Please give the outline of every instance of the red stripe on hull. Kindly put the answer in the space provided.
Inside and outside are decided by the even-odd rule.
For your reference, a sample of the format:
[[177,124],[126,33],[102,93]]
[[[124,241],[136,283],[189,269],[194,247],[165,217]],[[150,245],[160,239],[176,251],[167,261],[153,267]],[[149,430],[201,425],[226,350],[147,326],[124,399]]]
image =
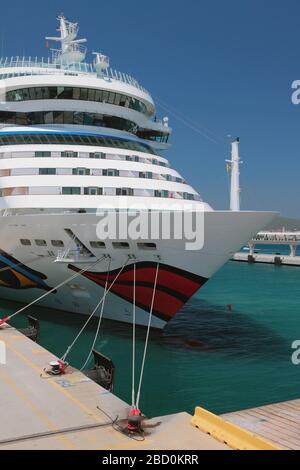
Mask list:
[[[153,314],[168,322],[196,291],[205,283],[207,279],[167,265],[160,264],[157,282],[157,286],[154,303]],[[152,262],[136,263],[136,305],[149,312],[150,310],[157,264]],[[124,269],[112,287],[111,292],[129,302],[133,303],[133,264]],[[86,272],[81,274],[104,288],[106,280],[107,273],[103,272]],[[120,270],[116,270],[111,272],[108,278],[108,286],[109,288]],[[78,268],[69,264],[69,268],[78,272]]]

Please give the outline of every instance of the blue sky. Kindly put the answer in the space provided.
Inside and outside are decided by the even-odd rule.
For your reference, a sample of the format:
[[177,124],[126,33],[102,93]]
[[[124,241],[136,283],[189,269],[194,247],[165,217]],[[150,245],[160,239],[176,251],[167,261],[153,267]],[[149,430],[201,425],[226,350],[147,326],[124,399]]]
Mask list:
[[[167,155],[172,163],[215,209],[228,208],[228,180],[224,160],[230,155],[229,135],[241,137],[241,155],[244,161],[241,178],[243,209],[276,209],[286,216],[300,217],[299,191],[300,155],[300,105],[296,106],[291,103],[291,83],[300,77],[300,25],[300,3],[296,0],[184,0],[111,0],[107,2],[96,0],[77,2],[66,0],[43,2],[35,0],[11,1],[1,5],[0,30],[3,55],[48,55],[44,39],[44,35],[55,35],[56,15],[62,11],[70,20],[80,21],[80,35],[87,37],[89,50],[100,50],[110,56],[112,66],[136,77],[163,107],[158,106],[158,116],[168,115],[174,132],[171,140],[172,146]],[[181,118],[192,125],[184,125]]]

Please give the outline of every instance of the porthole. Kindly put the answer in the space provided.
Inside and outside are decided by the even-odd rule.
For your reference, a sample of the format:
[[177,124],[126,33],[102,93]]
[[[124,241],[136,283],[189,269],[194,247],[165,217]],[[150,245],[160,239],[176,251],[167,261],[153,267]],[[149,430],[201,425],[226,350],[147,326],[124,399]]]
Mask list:
[[128,249],[129,247],[129,243],[125,242],[113,242],[112,244],[114,248],[119,249]]
[[56,247],[64,247],[64,242],[61,240],[51,240],[51,244]]
[[139,249],[148,250],[156,250],[157,248],[156,244],[154,243],[146,242],[148,243],[142,242],[138,243],[137,244],[137,245]]
[[105,243],[100,241],[90,241],[90,246],[93,248],[105,248]]
[[28,239],[20,239],[21,244],[25,246],[27,246],[31,245],[31,241]]
[[40,239],[36,239],[35,242],[37,246],[46,246],[47,244],[45,240]]

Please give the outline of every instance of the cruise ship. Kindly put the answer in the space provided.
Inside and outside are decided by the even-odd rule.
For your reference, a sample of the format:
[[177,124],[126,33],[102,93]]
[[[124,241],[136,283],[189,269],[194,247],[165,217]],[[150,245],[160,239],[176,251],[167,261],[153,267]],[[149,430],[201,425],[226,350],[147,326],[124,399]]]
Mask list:
[[[110,67],[109,58],[100,52],[94,52],[89,62],[84,38],[78,40],[79,26],[62,15],[58,17],[58,36],[45,38],[50,57],[44,58],[18,56],[0,59],[0,298],[29,303],[46,293],[38,305],[76,313],[90,314],[105,293],[104,318],[125,322],[132,322],[134,303],[137,324],[146,326],[152,313],[151,327],[162,328],[211,276],[244,244],[272,219],[273,213],[249,211],[214,211],[172,166],[166,157],[171,133],[168,118],[156,116],[155,104],[149,92],[134,78]],[[98,228],[100,218],[109,213],[120,214],[134,210],[161,214],[185,210],[188,203],[192,211],[201,213],[204,245],[197,249],[186,249],[185,239],[148,236],[133,237],[116,235],[100,238]],[[182,163],[188,165],[189,145],[187,141]]]

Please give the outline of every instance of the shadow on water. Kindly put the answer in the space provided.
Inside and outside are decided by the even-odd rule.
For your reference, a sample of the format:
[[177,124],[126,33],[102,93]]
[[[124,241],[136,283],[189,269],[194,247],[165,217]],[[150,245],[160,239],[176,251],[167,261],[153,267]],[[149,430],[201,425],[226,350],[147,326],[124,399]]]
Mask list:
[[184,307],[167,326],[164,331],[164,336],[166,344],[175,344],[196,349],[213,352],[218,352],[230,355],[236,355],[240,356],[245,355],[263,356],[264,360],[268,358],[272,359],[282,357],[286,357],[286,352],[290,347],[288,341],[273,330],[265,325],[245,314],[235,310],[229,310],[227,306],[213,305],[205,301],[193,298],[192,302],[187,303]]
[[[286,340],[271,329],[243,313],[234,310],[230,312],[226,306],[213,305],[205,301],[193,298],[162,331],[158,330],[151,330],[150,340],[153,345],[163,349],[190,350],[212,354],[216,353],[233,356],[248,356],[256,357],[263,356],[263,360],[286,357],[286,351],[291,347]],[[41,330],[40,343],[58,355],[64,352],[64,348],[69,344],[88,318],[83,315],[34,306],[14,320],[13,324],[18,327],[24,326],[26,315],[31,314],[37,317],[41,323]],[[131,341],[132,329],[131,325],[105,319],[102,323],[101,330],[101,338],[105,343],[111,340],[123,340]],[[84,336],[91,338],[95,332],[98,319],[94,317],[87,326]],[[137,327],[136,337],[138,342],[143,343],[146,331],[144,327]],[[16,304],[8,301],[1,301],[12,312]],[[85,348],[84,342],[78,346]]]

